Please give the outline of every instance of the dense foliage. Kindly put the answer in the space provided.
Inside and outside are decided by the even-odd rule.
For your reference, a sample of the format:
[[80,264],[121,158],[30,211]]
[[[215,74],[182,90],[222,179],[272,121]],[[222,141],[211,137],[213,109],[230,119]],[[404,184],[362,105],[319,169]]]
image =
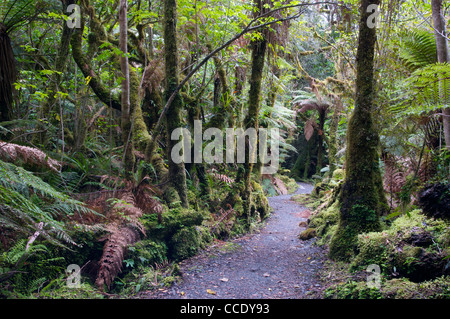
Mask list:
[[[436,34],[435,5],[440,2],[445,27],[449,22],[449,4],[438,1],[382,1],[376,29],[365,26],[370,12],[360,13],[360,6],[368,6],[369,0],[324,1],[142,0],[3,0],[0,9],[0,298],[102,298],[109,292],[128,295],[172,284],[178,273],[177,261],[193,256],[215,240],[230,238],[253,230],[271,214],[266,196],[293,192],[299,180],[315,183],[315,213],[308,228],[314,228],[320,243],[332,248],[331,258],[348,262],[355,270],[373,263],[383,265],[383,275],[420,282],[447,275],[449,249],[448,208],[435,202],[448,203],[450,171],[449,115],[450,93],[450,60],[442,61],[443,43]],[[178,144],[170,138],[176,127],[194,131],[199,120],[204,134],[208,128],[278,128],[281,136],[269,136],[265,144],[269,147],[278,140],[280,163],[277,174],[260,174],[267,164],[260,158],[253,164],[248,140],[243,163],[175,162],[172,155]],[[382,296],[377,293],[358,290],[355,281],[326,293],[326,297]],[[66,268],[71,264],[80,265],[82,277],[79,289],[68,289]],[[370,36],[373,56],[369,65],[364,40]],[[203,151],[214,147],[210,140],[200,141]],[[439,289],[448,282],[448,276],[436,280]],[[193,135],[183,137],[188,145],[197,143]],[[221,149],[214,148],[215,155],[227,153],[224,142]],[[433,278],[420,278],[420,271],[427,271]],[[448,295],[448,290],[434,294],[427,291],[427,296]],[[442,32],[448,47],[448,33]]]

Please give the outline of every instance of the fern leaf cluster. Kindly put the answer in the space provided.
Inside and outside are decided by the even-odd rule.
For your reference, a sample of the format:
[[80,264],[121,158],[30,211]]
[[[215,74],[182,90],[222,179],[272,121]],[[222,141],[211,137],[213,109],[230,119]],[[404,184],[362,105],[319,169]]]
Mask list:
[[397,92],[398,97],[387,109],[388,113],[400,115],[419,115],[437,110],[450,104],[450,65],[447,63],[437,63],[436,45],[433,33],[424,29],[416,29],[403,34],[399,54],[400,58],[411,72],[410,76],[399,84]]
[[401,59],[402,59],[407,67],[411,70],[415,70],[423,67],[437,62],[437,57],[435,39],[433,34],[427,30],[423,29],[416,29],[401,35],[402,43],[399,54]]
[[56,190],[37,176],[21,167],[0,160],[0,229],[9,229],[16,232],[18,235],[29,236],[39,229],[38,226],[41,222],[44,226],[40,230],[40,234],[52,243],[59,245],[64,245],[63,243],[75,244],[66,230],[64,219],[65,218],[76,213],[80,214],[84,213],[91,212],[82,202],[75,200]]
[[143,226],[138,220],[142,216],[143,212],[140,208],[136,207],[136,199],[132,192],[130,191],[125,193],[118,199],[114,199],[108,219],[112,221],[108,225],[108,230],[110,234],[107,236],[103,251],[103,254],[99,262],[99,268],[95,284],[101,289],[106,285],[109,289],[111,284],[116,276],[120,273],[124,257],[127,251],[128,246],[136,243],[140,238],[140,233],[146,234]]

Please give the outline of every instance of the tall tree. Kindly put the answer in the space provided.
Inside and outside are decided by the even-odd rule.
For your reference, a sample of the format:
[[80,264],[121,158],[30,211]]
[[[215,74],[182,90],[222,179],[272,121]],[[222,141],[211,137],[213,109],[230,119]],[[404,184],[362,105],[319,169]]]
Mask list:
[[[442,0],[431,0],[432,18],[437,52],[437,58],[439,63],[450,63],[450,56],[448,42],[448,36],[446,30],[445,19],[443,11],[443,5]],[[443,120],[444,136],[447,149],[450,150],[450,106],[448,106],[443,109]]]
[[11,119],[13,100],[13,84],[16,78],[16,74],[15,61],[11,45],[11,41],[7,32],[7,27],[0,21],[0,121],[7,121]]
[[[266,55],[267,41],[267,29],[264,28],[259,35],[251,42],[251,50],[252,54],[251,59],[251,73],[249,81],[250,86],[248,100],[248,112],[243,124],[245,129],[253,128],[258,130],[259,123],[258,123],[261,98],[261,90],[263,69]],[[249,144],[252,142],[250,138],[246,137],[246,143],[244,170],[243,178],[244,180],[244,188],[242,193],[242,197],[244,201],[244,218],[249,219],[251,207],[251,174],[254,166],[252,158],[255,156],[256,149],[256,145],[251,145]],[[263,0],[254,0],[254,17],[256,17],[263,14],[265,10],[269,11],[266,5],[271,1]]]
[[372,13],[367,11],[369,5],[379,5],[379,0],[361,0],[358,45],[356,59],[356,85],[355,108],[348,125],[347,138],[346,166],[345,170],[346,175],[340,196],[340,218],[338,227],[331,241],[329,254],[332,259],[347,260],[352,256],[358,234],[365,232],[380,230],[379,216],[387,203],[382,190],[382,181],[379,166],[379,138],[373,115],[375,107],[374,102],[374,72],[373,68],[376,37],[376,26],[369,27],[368,20]]
[[120,62],[121,70],[123,78],[121,82],[121,104],[122,118],[121,116],[122,137],[124,145],[124,171],[125,177],[131,177],[134,165],[133,144],[131,136],[131,126],[132,124],[130,116],[130,76],[127,52],[127,32],[128,28],[127,17],[127,0],[121,0],[119,8],[119,24],[120,28],[119,45],[121,51]]
[[[177,0],[164,0],[164,19],[163,23],[165,51],[165,78],[166,80],[165,95],[166,102],[179,85],[178,66],[177,33]],[[166,120],[168,152],[169,174],[170,185],[176,190],[183,206],[188,207],[187,191],[185,167],[184,162],[176,163],[172,160],[171,155],[172,149],[179,141],[171,141],[171,134],[175,129],[183,127],[181,114],[183,103],[180,94],[177,92],[172,102],[170,111],[166,113]]]
[[[14,86],[13,85],[16,80],[16,68],[14,55],[9,34],[16,28],[33,16],[35,9],[33,5],[34,1],[30,0],[4,0],[0,5],[0,121],[7,121],[12,119],[13,109],[12,111]],[[36,13],[40,10],[36,9]]]

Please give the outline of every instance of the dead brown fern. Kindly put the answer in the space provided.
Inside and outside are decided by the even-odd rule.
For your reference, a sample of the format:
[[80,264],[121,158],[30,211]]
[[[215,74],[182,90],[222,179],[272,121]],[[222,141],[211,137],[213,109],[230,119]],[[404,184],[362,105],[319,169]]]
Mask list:
[[233,179],[228,176],[227,175],[218,173],[215,169],[213,169],[209,171],[209,172],[213,178],[220,182],[222,182],[228,185],[229,186],[234,183],[234,179]]
[[60,162],[51,158],[46,154],[42,151],[36,148],[24,146],[16,144],[0,141],[0,159],[5,161],[12,162],[20,161],[26,164],[35,165],[39,167],[46,167],[56,172],[60,170],[61,166]]
[[103,240],[106,240],[103,251],[103,254],[99,262],[99,268],[95,284],[99,289],[103,289],[104,285],[109,289],[111,284],[114,279],[120,272],[122,268],[122,263],[128,246],[137,242],[140,238],[140,233],[145,234],[145,230],[139,219],[143,213],[141,209],[135,206],[136,202],[134,194],[130,191],[122,193],[119,199],[113,199],[112,208],[108,211],[107,218],[109,222],[107,228],[109,235]]
[[[109,198],[109,208],[106,212],[106,218],[108,221],[107,229],[109,233],[105,239],[103,254],[98,264],[99,268],[95,283],[100,290],[105,286],[109,289],[112,282],[122,269],[122,263],[128,246],[134,244],[141,239],[141,235],[145,236],[145,229],[139,219],[144,214],[157,214],[160,220],[163,209],[161,203],[153,197],[159,192],[154,187],[146,183],[144,178],[137,186],[133,182],[121,181],[125,188],[120,192],[116,192],[117,198]],[[104,181],[108,180],[105,176]]]
[[95,283],[98,288],[102,290],[105,285],[109,289],[115,277],[121,272],[123,260],[128,246],[137,242],[140,238],[139,232],[133,227],[126,225],[113,224],[115,228],[111,230],[111,234],[106,239],[102,257],[99,262],[99,269]]
[[164,73],[162,64],[162,60],[158,59],[154,59],[156,60],[151,60],[146,68],[144,75],[145,74],[144,78],[142,82],[142,86],[148,90],[148,93],[151,93],[157,90],[161,84],[162,81],[164,77]]

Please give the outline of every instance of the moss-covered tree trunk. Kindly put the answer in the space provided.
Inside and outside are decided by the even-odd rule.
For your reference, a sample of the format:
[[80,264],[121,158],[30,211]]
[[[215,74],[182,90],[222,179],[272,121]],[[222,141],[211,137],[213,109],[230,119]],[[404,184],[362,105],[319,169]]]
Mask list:
[[[59,46],[55,62],[55,72],[54,78],[49,81],[46,90],[48,97],[46,101],[42,106],[40,117],[41,119],[45,118],[52,122],[53,125],[57,126],[57,123],[55,119],[51,117],[50,113],[57,102],[57,96],[56,92],[61,91],[60,86],[69,58],[70,46],[70,41],[73,29],[68,27],[67,23],[64,23]],[[34,142],[46,146],[48,137],[47,132],[42,124],[38,124],[38,131],[42,131],[40,133],[36,134]],[[68,17],[67,6],[73,4],[73,0],[63,1],[63,13]]]
[[131,129],[130,100],[130,76],[127,52],[127,0],[121,0],[119,8],[119,22],[120,28],[119,45],[122,52],[120,59],[121,70],[123,78],[121,82],[121,108],[122,114],[121,118],[122,138],[124,145],[124,168],[124,176],[127,178],[131,178],[134,168],[133,141],[131,135]]
[[[165,98],[166,102],[175,90],[179,83],[178,72],[177,30],[177,0],[164,0],[164,32],[165,54],[165,75],[166,81]],[[188,207],[187,191],[185,167],[183,162],[177,164],[172,160],[171,155],[172,148],[181,141],[172,141],[170,137],[173,130],[184,126],[182,120],[181,114],[183,103],[180,94],[177,93],[171,105],[170,111],[166,113],[167,142],[168,146],[169,178],[171,187],[176,190],[183,207]]]
[[[248,113],[244,120],[244,129],[253,128],[258,132],[258,121],[260,106],[262,77],[266,52],[267,42],[263,33],[262,38],[252,41],[252,47],[251,74],[249,82],[250,85],[248,101]],[[246,137],[246,144],[244,170],[243,178],[244,182],[244,189],[242,194],[242,198],[244,201],[244,217],[249,221],[251,214],[251,175],[253,168],[252,157],[256,156],[257,145],[250,146],[250,139]],[[256,4],[260,11],[258,12],[262,13],[262,1],[257,0]],[[252,153],[250,149],[254,150]]]
[[340,218],[338,227],[330,242],[330,257],[339,260],[347,260],[352,256],[358,234],[365,232],[376,231],[380,230],[379,216],[387,203],[382,192],[382,182],[379,167],[379,156],[378,152],[379,138],[373,117],[374,107],[374,79],[373,74],[374,52],[376,37],[376,28],[370,28],[367,23],[371,11],[367,12],[367,7],[371,4],[379,5],[379,0],[361,0],[358,46],[356,60],[357,67],[355,108],[348,125],[347,138],[346,167],[345,171],[346,175],[340,196]]

